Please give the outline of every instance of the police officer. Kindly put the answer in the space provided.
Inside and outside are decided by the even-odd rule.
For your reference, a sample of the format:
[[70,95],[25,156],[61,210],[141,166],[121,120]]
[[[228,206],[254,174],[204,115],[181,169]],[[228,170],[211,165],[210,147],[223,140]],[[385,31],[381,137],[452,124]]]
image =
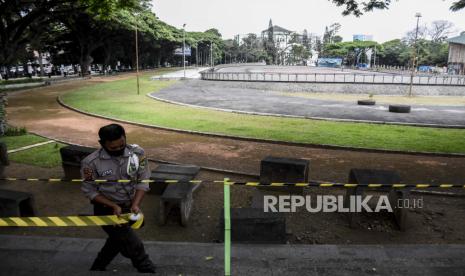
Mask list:
[[[147,160],[144,154],[144,150],[138,146],[126,144],[126,135],[123,127],[117,124],[111,124],[100,128],[99,135],[101,148],[88,156],[81,163],[81,174],[84,180],[81,189],[94,206],[94,215],[120,215],[124,213],[140,213],[140,204],[145,194],[149,189],[148,183],[139,183],[140,180],[149,179],[150,173]],[[124,256],[131,259],[133,265],[139,272],[148,273],[155,273],[155,267],[146,253],[142,242],[128,224],[108,226],[101,227],[108,235],[106,242],[92,265],[91,270],[103,271],[119,252]],[[130,182],[110,183],[101,182],[97,183],[92,181],[97,179],[114,180],[122,179],[131,180]]]

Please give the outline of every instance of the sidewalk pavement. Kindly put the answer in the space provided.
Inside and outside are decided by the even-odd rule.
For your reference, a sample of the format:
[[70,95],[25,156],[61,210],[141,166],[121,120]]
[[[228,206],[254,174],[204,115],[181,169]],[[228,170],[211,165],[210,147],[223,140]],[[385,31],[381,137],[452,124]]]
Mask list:
[[[184,70],[180,70],[178,71],[172,72],[164,74],[151,77],[152,80],[163,79],[182,79],[184,76]],[[186,68],[186,78],[189,79],[200,79],[201,75],[200,76],[200,72],[208,69],[210,67],[196,67],[198,68],[188,67],[190,68]]]
[[[232,246],[232,275],[401,275],[465,275],[465,245],[296,245],[241,245],[237,244]],[[107,274],[118,275],[138,275],[128,260],[119,255],[108,268],[108,272],[89,273],[88,269],[97,253],[104,243],[104,239],[90,239],[30,236],[0,235],[0,275],[103,275]],[[223,275],[223,244],[175,242],[145,242],[146,249],[151,258],[157,266],[157,275]]]

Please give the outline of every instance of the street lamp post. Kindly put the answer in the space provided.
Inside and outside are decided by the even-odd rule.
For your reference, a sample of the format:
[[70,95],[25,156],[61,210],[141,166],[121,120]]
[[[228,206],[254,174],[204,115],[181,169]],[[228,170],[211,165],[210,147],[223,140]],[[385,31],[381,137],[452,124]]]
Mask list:
[[184,79],[186,78],[186,74],[185,59],[185,28],[186,24],[183,24],[183,50],[182,48],[183,54],[183,69]]
[[410,97],[412,96],[413,78],[415,73],[416,63],[417,55],[416,57],[417,49],[417,43],[419,24],[419,20],[422,15],[420,14],[422,13],[416,13],[415,16],[417,19],[416,31],[415,35],[414,46],[413,56],[412,63],[412,67],[410,81],[409,91],[409,95]]
[[213,60],[213,51],[212,46],[212,42],[211,40],[210,51],[210,63],[211,67],[214,67]]
[[137,17],[136,15],[135,33],[135,38],[136,56],[136,72],[137,88],[137,92],[138,96],[140,94],[139,77],[139,66],[138,49],[138,30],[137,21]]

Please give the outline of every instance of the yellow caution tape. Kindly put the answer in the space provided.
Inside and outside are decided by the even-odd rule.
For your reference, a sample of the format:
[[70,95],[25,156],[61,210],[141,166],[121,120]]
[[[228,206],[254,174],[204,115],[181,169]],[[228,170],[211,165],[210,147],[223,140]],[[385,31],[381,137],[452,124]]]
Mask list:
[[[309,187],[339,187],[352,188],[359,187],[378,188],[382,187],[397,188],[419,188],[423,189],[428,188],[465,188],[465,185],[461,184],[363,184],[341,183],[329,183],[313,181],[309,182],[299,182],[295,183],[279,182],[266,183],[254,182],[239,182],[219,180],[192,180],[188,181],[174,180],[157,180],[148,179],[144,180],[140,180],[139,183],[147,183],[151,184],[164,183],[170,184],[181,183],[190,183],[194,184],[209,183],[216,183],[224,185],[249,186],[255,187],[259,186],[268,187],[281,187],[286,186]],[[0,179],[0,181],[18,181],[41,182],[77,182],[81,183],[86,180],[80,179],[41,178],[14,178],[10,177]],[[103,183],[129,183],[133,180],[127,179],[120,179],[114,180],[98,179],[96,180],[88,181],[86,182]]]
[[[101,216],[69,216],[55,217],[57,216],[49,217],[6,217],[0,218],[0,227],[73,227],[96,226],[118,225],[127,223],[131,222],[129,218],[131,214],[123,214],[119,217],[115,215]],[[143,221],[143,215],[142,218]]]

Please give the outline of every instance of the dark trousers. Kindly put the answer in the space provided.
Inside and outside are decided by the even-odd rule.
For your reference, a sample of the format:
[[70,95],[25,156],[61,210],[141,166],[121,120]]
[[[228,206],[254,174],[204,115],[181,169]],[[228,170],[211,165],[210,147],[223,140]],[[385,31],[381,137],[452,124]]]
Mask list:
[[[103,269],[120,253],[125,257],[131,259],[133,266],[139,270],[142,270],[154,267],[154,266],[145,251],[143,244],[129,224],[125,224],[119,225],[102,226],[103,230],[108,234],[108,237],[105,244],[102,248],[94,262],[92,268]],[[96,216],[109,215],[113,215],[113,209],[97,203],[94,203],[94,213]],[[130,206],[120,205],[123,213],[130,213]]]

